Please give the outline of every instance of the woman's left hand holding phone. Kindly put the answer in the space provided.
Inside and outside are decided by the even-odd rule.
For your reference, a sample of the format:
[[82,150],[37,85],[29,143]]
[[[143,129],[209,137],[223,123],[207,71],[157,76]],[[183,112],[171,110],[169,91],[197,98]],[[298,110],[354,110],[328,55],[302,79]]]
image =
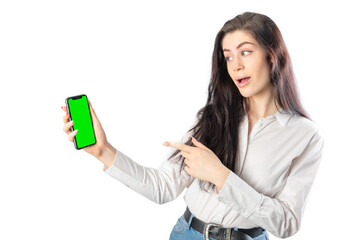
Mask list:
[[[94,130],[96,138],[96,144],[83,148],[84,151],[92,155],[100,160],[105,166],[107,168],[111,166],[115,158],[116,153],[116,149],[107,141],[106,135],[99,120],[96,115],[89,100],[89,105],[91,117],[93,121]],[[63,111],[66,113],[63,118],[64,125],[63,130],[68,136],[69,141],[73,142],[77,131],[70,131],[74,121],[69,121],[69,114],[67,110],[66,106],[62,106]]]

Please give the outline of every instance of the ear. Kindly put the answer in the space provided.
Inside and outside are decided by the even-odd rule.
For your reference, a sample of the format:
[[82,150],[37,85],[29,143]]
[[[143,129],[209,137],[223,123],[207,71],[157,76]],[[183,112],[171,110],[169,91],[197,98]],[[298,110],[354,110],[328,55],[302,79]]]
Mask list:
[[273,64],[274,62],[274,55],[273,57],[270,53],[267,58],[267,59],[269,63],[269,64]]

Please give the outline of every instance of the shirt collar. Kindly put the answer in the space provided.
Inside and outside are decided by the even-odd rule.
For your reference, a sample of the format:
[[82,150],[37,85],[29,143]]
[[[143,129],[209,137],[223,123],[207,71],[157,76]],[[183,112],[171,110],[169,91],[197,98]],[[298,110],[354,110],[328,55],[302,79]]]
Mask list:
[[284,110],[281,108],[275,115],[277,119],[282,125],[283,126],[285,126],[288,121],[292,116],[293,114]]
[[[283,126],[285,126],[288,121],[293,115],[293,113],[287,111],[282,108],[280,108],[276,113],[265,118],[264,118],[266,122],[266,120],[270,120],[276,118],[277,121]],[[246,120],[248,117],[247,112],[245,115]]]

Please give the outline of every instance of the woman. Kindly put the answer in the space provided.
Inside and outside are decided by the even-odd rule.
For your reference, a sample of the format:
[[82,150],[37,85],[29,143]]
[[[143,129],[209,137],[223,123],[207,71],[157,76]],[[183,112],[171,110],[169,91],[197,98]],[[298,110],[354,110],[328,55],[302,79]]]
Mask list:
[[[207,104],[198,112],[198,119],[193,128],[189,130],[186,144],[165,141],[164,145],[176,148],[174,154],[158,169],[152,169],[141,166],[116,149],[106,140],[106,136],[96,115],[90,104],[97,141],[96,145],[83,149],[104,163],[107,173],[153,201],[163,203],[173,200],[186,188],[185,200],[188,207],[172,230],[170,239],[268,239],[267,231],[281,238],[289,237],[299,230],[305,203],[316,174],[320,162],[323,145],[323,139],[314,123],[310,120],[299,100],[289,55],[280,32],[274,22],[266,16],[247,12],[227,21],[216,37],[213,55],[211,80],[209,85]],[[64,117],[64,131],[69,134],[69,140],[73,141],[76,132],[70,132],[72,124],[67,113]]]

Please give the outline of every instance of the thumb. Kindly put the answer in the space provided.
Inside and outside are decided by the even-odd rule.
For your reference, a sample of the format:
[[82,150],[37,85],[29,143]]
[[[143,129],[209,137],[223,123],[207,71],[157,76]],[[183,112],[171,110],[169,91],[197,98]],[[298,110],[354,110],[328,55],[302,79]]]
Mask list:
[[208,148],[193,137],[192,136],[192,141],[195,146],[200,148],[205,149],[207,150]]

